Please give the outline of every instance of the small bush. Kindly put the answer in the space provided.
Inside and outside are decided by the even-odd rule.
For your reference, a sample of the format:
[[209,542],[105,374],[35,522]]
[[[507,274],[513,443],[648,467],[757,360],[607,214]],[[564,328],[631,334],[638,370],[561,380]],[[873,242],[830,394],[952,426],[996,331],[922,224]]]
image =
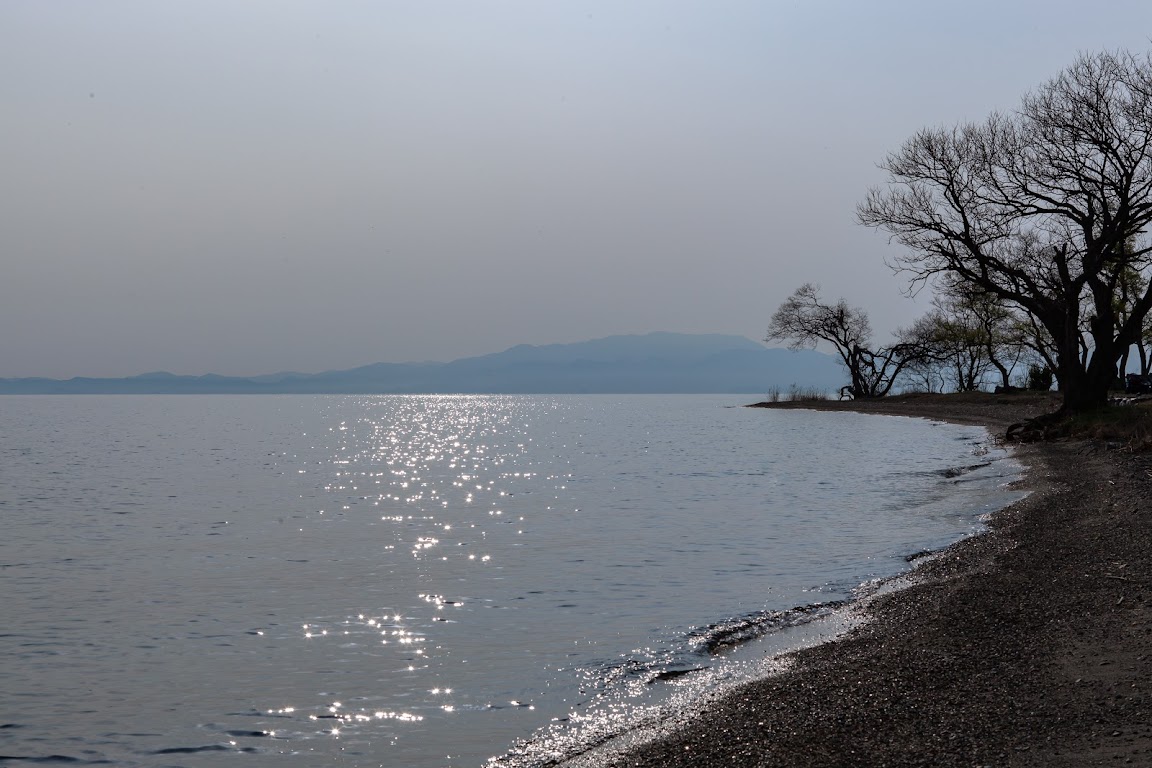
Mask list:
[[766,402],[776,403],[780,402],[781,396],[781,388],[777,385],[773,385],[768,389],[766,397]]
[[789,400],[794,402],[811,401],[823,401],[828,399],[828,394],[821,390],[811,387],[800,387],[796,384],[792,384],[789,389]]
[[1028,389],[1036,391],[1046,391],[1051,389],[1054,379],[1052,370],[1046,365],[1034,365],[1029,366],[1028,377]]
[[1115,443],[1131,451],[1142,452],[1152,450],[1152,403],[1135,403],[1128,405],[1116,405],[1075,415],[1066,423],[1066,431],[1069,436],[1102,440]]

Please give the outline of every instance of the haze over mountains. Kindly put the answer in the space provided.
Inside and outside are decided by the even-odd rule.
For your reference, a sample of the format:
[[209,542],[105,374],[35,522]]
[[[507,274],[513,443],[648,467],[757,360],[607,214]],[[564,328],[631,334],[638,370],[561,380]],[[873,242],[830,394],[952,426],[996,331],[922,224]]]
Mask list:
[[843,373],[833,356],[818,352],[771,349],[741,336],[714,334],[701,335],[658,332],[644,335],[613,336],[583,342],[540,346],[520,345],[498,353],[446,362],[402,363],[378,363],[350,369],[311,374],[290,372],[244,377],[214,375],[190,376],[159,372],[123,378],[75,378],[64,380],[41,378],[0,379],[0,394],[427,394],[696,393],[762,394],[772,386],[785,390],[792,385],[834,392],[843,382]]

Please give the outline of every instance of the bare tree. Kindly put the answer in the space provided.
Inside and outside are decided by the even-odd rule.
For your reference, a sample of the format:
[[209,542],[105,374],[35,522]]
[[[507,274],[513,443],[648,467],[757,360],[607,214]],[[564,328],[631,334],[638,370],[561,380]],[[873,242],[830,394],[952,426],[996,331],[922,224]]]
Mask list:
[[777,310],[771,320],[765,341],[787,341],[791,349],[814,348],[821,340],[832,345],[850,374],[850,384],[841,389],[841,395],[857,399],[881,397],[887,394],[905,367],[915,359],[919,351],[915,345],[903,344],[873,350],[868,347],[872,331],[867,315],[863,310],[849,306],[843,298],[831,305],[823,303],[819,296],[819,285],[805,284],[795,291]]
[[905,343],[917,343],[926,351],[921,360],[914,368],[924,377],[928,370],[934,370],[938,378],[948,383],[956,391],[979,391],[991,366],[982,334],[982,329],[969,318],[950,314],[936,308],[915,321],[909,328],[898,331],[897,336]]
[[1028,314],[1050,339],[1065,412],[1104,405],[1122,353],[1139,338],[1152,303],[1152,288],[1132,297],[1127,318],[1118,322],[1114,299],[1125,269],[1143,270],[1150,262],[1149,247],[1140,238],[1152,218],[1152,59],[1123,53],[1083,55],[1070,67],[1026,97],[1016,114],[993,114],[983,123],[920,131],[881,164],[889,172],[889,186],[872,190],[857,210],[860,222],[889,232],[906,250],[894,260],[894,267],[910,275],[912,288],[937,275],[945,275],[983,291]]
[[[1127,268],[1121,273],[1117,286],[1117,292],[1114,297],[1115,309],[1115,320],[1118,330],[1128,321],[1132,305],[1148,288],[1149,280],[1145,275],[1131,268]],[[1134,343],[1136,347],[1139,360],[1139,374],[1147,376],[1149,361],[1146,343],[1152,332],[1152,317],[1146,316],[1139,337]],[[1123,379],[1128,370],[1131,347],[1126,347],[1121,354],[1118,366],[1117,377]]]
[[[941,341],[951,344],[957,389],[977,389],[994,368],[999,375],[1001,386],[1008,389],[1015,369],[1025,355],[1027,347],[1018,316],[1004,301],[976,286],[953,279],[946,279],[937,285],[933,301],[935,319]],[[966,370],[972,375],[964,376],[961,370]]]
[[940,366],[937,362],[929,359],[923,359],[911,363],[904,369],[902,383],[904,392],[941,393],[947,391],[947,384]]
[[1147,376],[1152,372],[1152,355],[1150,355],[1149,350],[1152,346],[1152,320],[1145,323],[1141,338],[1136,345],[1138,354],[1140,369],[1140,375]]
[[1022,344],[1026,351],[1023,360],[1029,364],[1029,368],[1034,367],[1044,368],[1051,372],[1056,370],[1057,351],[1050,335],[1039,325],[1034,317],[1025,313],[1017,321],[1016,327]]

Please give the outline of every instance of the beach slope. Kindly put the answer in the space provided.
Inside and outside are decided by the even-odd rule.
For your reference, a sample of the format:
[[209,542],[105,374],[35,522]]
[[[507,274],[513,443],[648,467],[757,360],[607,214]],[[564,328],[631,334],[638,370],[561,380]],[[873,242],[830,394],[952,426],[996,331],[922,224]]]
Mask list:
[[[605,758],[604,766],[1031,766],[1152,765],[1152,491],[1152,455],[1128,452],[1100,442],[1076,440],[1020,446],[1016,455],[1027,467],[1028,498],[996,514],[986,534],[966,539],[919,567],[912,586],[868,601],[870,621],[836,641],[795,653],[790,671],[713,697],[695,716],[629,752]],[[779,404],[772,406],[854,410],[986,425],[997,435],[1010,423],[1050,410],[1053,402],[1045,396],[907,396],[870,403]]]

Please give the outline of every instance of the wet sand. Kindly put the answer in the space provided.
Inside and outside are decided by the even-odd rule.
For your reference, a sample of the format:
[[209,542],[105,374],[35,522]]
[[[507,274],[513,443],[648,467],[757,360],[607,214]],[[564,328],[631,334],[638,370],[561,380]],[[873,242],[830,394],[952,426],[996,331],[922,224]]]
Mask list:
[[[1059,441],[1018,447],[1015,456],[1029,468],[1025,482],[1030,497],[994,515],[987,533],[964,540],[918,568],[913,586],[875,598],[862,607],[871,620],[837,640],[795,653],[790,670],[706,700],[700,713],[628,753],[604,758],[603,766],[1033,766],[1152,765],[1152,455],[1127,453],[1093,441]],[[1055,403],[1043,395],[904,396],[874,403],[777,404],[770,406],[853,410],[986,425],[997,436],[1011,423],[1051,410]]]

